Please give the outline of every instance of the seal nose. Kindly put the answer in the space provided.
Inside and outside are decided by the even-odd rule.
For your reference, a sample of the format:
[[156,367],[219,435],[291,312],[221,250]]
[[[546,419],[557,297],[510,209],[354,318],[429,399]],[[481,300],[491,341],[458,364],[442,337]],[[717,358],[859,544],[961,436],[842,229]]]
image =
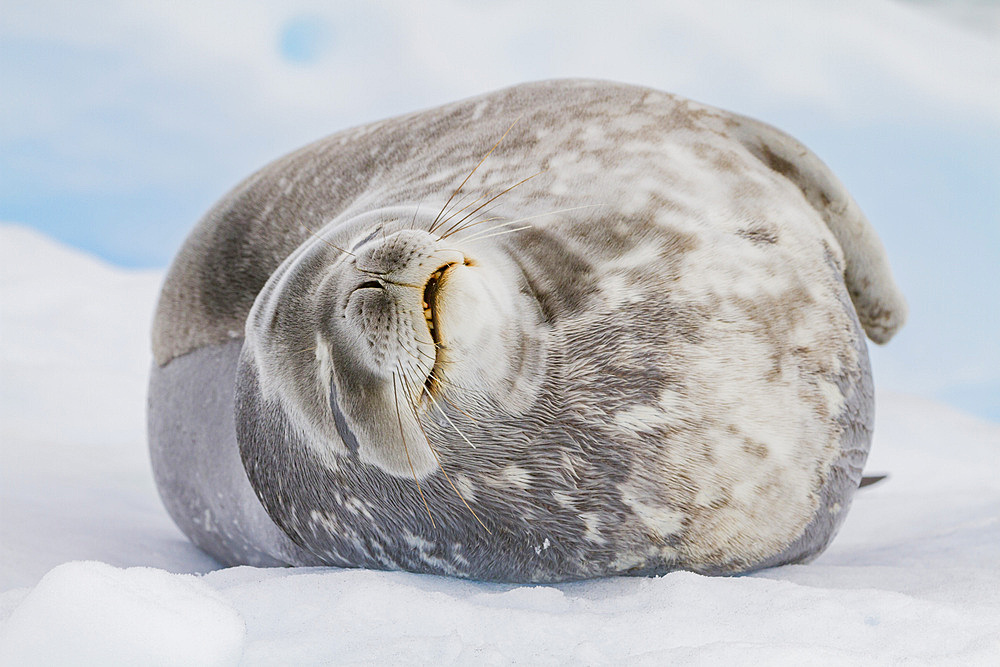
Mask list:
[[460,251],[437,248],[437,238],[426,232],[418,230],[403,230],[384,237],[374,237],[360,247],[355,254],[355,265],[358,271],[391,283],[422,285],[426,282],[428,276],[444,264],[465,262],[465,257]]
[[395,233],[382,239],[377,238],[361,247],[356,253],[356,266],[360,271],[383,275],[390,275],[400,272],[425,256],[429,256],[434,249],[434,238],[423,232],[407,230]]

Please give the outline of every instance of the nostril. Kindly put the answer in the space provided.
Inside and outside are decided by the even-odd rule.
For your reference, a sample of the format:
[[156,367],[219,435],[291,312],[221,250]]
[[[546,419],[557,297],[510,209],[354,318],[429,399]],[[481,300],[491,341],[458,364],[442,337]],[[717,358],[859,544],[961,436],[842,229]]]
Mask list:
[[368,281],[358,286],[357,289],[371,288],[382,289],[383,285],[380,282],[372,280],[373,281]]

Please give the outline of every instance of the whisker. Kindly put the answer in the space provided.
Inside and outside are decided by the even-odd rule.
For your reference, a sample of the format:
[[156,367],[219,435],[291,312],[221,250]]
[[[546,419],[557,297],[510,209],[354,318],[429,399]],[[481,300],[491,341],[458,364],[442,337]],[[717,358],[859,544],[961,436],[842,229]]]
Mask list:
[[[473,224],[477,224],[482,221],[476,219],[480,216],[484,216],[489,215],[503,203],[497,203],[479,212],[482,207],[476,209],[449,228],[444,235],[439,238],[443,239]],[[470,222],[463,225],[462,223],[471,217],[472,219]],[[486,206],[491,202],[487,201],[482,205]],[[490,192],[485,195],[489,196]],[[447,220],[442,225],[447,223]]]
[[476,446],[465,436],[441,407],[431,392],[427,391],[423,393],[426,394],[438,409],[440,413],[441,413],[456,432],[472,449],[476,449]]
[[299,224],[306,230],[312,233],[318,240],[335,249],[346,254],[356,257],[356,254],[339,247],[321,236],[320,232],[314,229],[303,223]]
[[[397,342],[402,349],[408,354],[416,360],[419,360],[419,357],[407,348],[404,344],[401,336],[397,331]],[[418,346],[417,352],[421,354],[428,359],[434,359],[428,353],[421,351]],[[418,344],[421,343],[418,339]]]
[[[447,217],[443,218],[435,227],[442,227],[459,214],[484,199],[490,197],[492,191],[487,191],[461,208],[457,208],[458,204],[456,203],[457,210],[448,213]],[[462,196],[462,200],[471,195],[472,193]],[[433,232],[435,228],[430,228],[429,232]]]
[[532,228],[532,225],[527,225],[525,226],[484,235],[480,234],[468,239],[462,239],[468,242],[474,241],[478,241],[494,237],[512,233]]
[[[452,210],[446,212],[443,208],[441,214],[445,216],[445,220],[441,223],[444,224],[453,217],[456,213],[466,209],[471,204],[467,204],[460,209],[457,208],[474,193],[466,192],[452,204]],[[482,195],[474,201],[481,199],[483,195]],[[433,230],[433,225],[429,230],[429,232]],[[487,194],[484,196],[488,196],[488,192]]]
[[[458,384],[452,380],[433,373],[428,374],[438,383],[452,387],[459,390],[473,394],[477,394],[487,399],[489,398],[489,394],[481,389],[477,388],[469,387]],[[440,396],[448,400],[444,395]],[[475,420],[470,417],[470,419]]]
[[[462,413],[466,417],[473,422],[478,424],[479,422],[449,399],[443,394],[441,394],[441,398],[458,411]],[[444,382],[432,374],[431,375],[434,379],[439,382]]]
[[[551,215],[590,208],[594,208],[600,206],[599,204],[586,205],[568,208],[533,215],[505,222],[504,224],[493,226],[493,230],[499,229],[503,227]],[[465,226],[457,231],[461,231],[490,220],[495,220],[500,218],[493,218],[476,222]],[[468,240],[469,236],[462,240]]]
[[[470,239],[474,239],[481,234],[490,233],[490,232],[499,230],[524,221],[524,219],[509,221],[503,223],[474,233],[460,240],[465,241]],[[463,231],[474,225],[468,225],[456,231]],[[496,220],[501,218],[493,218],[489,220]]]
[[[478,394],[488,398],[488,394],[480,389],[460,385],[449,379],[431,372],[427,372],[428,376],[440,384],[449,386],[453,388],[474,394]],[[415,361],[419,361],[419,357],[404,346],[401,336],[397,335],[397,342]],[[416,352],[432,363],[436,363],[437,359],[418,347]],[[425,369],[415,367],[411,361],[407,366],[416,373],[423,373]],[[459,408],[443,395],[440,397],[447,401],[468,417],[473,421],[477,421]]]
[[[496,217],[483,218],[469,223],[461,227],[456,230],[452,234],[456,233],[477,225],[495,221],[504,219],[500,216],[494,216]],[[486,212],[484,212],[484,215],[493,210],[493,207]]]
[[441,212],[436,217],[429,231],[433,232],[442,214],[454,197],[455,197],[465,184],[484,162],[495,150],[518,122],[522,116],[519,116],[510,126],[493,146],[483,157],[479,162],[456,189],[442,208]]
[[442,238],[446,238],[451,233],[453,233],[454,228],[459,226],[469,218],[483,208],[505,194],[506,194],[528,181],[546,172],[545,169],[525,178],[502,191],[488,200],[456,223],[446,231]]
[[416,218],[419,212],[420,207],[423,202],[421,201],[417,205],[410,223],[410,230],[415,229]]
[[[396,386],[396,373],[393,371],[393,379],[394,401],[402,440],[405,454],[420,496],[426,511],[432,523],[432,527],[436,529],[436,525],[423,492],[419,481],[415,473],[406,442],[399,409],[399,401]],[[419,420],[417,417],[417,422],[419,426]],[[402,384],[402,377],[400,380]]]
[[[483,218],[484,219],[475,220],[449,233],[451,235],[464,230],[470,227],[477,225],[504,219],[498,216],[497,217]],[[482,215],[486,215],[497,207],[492,207],[486,211],[484,211]]]
[[488,534],[492,535],[492,531],[486,526],[475,511],[471,507],[456,487],[451,478],[443,466],[440,458],[437,452],[431,443],[421,423],[414,407],[413,412],[418,425],[423,433],[429,449],[437,462],[448,483],[465,506]]

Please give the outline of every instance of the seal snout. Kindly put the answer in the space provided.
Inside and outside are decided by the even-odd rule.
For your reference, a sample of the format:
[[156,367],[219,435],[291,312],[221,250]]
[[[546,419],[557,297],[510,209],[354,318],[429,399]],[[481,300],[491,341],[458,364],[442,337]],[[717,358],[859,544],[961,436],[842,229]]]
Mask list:
[[404,230],[386,235],[370,235],[360,243],[352,261],[345,266],[347,287],[343,295],[343,312],[350,335],[363,344],[357,352],[360,360],[383,379],[405,371],[417,391],[422,383],[427,392],[435,389],[432,377],[441,370],[442,328],[442,311],[452,307],[446,305],[441,290],[448,291],[454,268],[474,265],[463,252],[452,248],[440,248],[438,238],[419,230]]
[[428,233],[418,230],[403,230],[384,237],[377,236],[365,244],[357,251],[353,263],[358,272],[368,280],[414,286],[424,284],[428,276],[437,269],[447,264],[465,261],[464,254],[458,250],[438,248],[438,239]]

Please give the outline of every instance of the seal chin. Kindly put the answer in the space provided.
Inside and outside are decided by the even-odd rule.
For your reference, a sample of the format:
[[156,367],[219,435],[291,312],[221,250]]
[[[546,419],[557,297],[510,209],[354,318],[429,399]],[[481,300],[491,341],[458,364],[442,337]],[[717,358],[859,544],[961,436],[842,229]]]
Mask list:
[[511,343],[523,335],[516,325],[518,320],[515,300],[508,290],[509,283],[486,265],[478,265],[470,259],[463,263],[450,265],[431,283],[425,313],[436,348],[435,366],[428,383],[432,389],[455,394],[454,386],[476,386],[482,388],[501,385],[505,376],[510,375]]
[[486,421],[493,406],[509,402],[510,377],[526,372],[522,364],[512,365],[525,345],[519,325],[525,300],[502,257],[493,257],[489,250],[462,248],[461,242],[410,229],[406,218],[384,223],[377,229],[355,227],[354,239],[342,238],[352,225],[338,226],[337,245],[320,243],[289,260],[262,291],[247,324],[245,363],[254,363],[264,397],[279,402],[290,423],[311,425],[302,439],[333,468],[338,457],[353,456],[394,476],[424,478],[439,466],[421,420],[448,404],[475,418],[477,413]]

